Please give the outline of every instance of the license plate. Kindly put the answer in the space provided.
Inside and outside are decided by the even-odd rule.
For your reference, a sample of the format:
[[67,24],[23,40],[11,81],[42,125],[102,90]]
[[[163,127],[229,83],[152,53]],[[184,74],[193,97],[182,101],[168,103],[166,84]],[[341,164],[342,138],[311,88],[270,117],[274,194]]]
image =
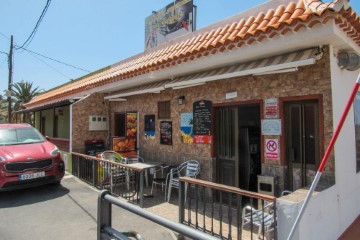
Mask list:
[[39,172],[35,173],[29,174],[24,174],[19,176],[19,180],[25,180],[37,178],[43,177],[45,176],[45,172]]

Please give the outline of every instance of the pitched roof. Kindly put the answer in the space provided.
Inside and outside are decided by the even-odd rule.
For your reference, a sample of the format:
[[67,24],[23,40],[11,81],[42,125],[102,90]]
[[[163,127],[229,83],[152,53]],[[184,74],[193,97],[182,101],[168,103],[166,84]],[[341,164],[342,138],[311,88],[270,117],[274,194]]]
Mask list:
[[319,0],[298,0],[298,2],[283,0],[287,5],[272,6],[277,1],[270,1],[261,6],[266,11],[255,12],[251,15],[244,17],[240,14],[240,19],[234,20],[231,18],[226,21],[206,27],[205,30],[195,32],[169,44],[163,44],[154,49],[149,50],[122,61],[109,67],[102,71],[81,78],[77,80],[61,86],[38,96],[25,106],[28,107],[64,98],[67,96],[83,92],[90,89],[137,76],[154,71],[171,67],[186,62],[199,59],[208,55],[226,51],[230,51],[234,48],[240,48],[244,45],[250,45],[256,42],[260,42],[266,39],[271,39],[279,35],[285,35],[299,31],[304,28],[312,28],[320,24],[325,24],[332,20],[360,47],[360,18],[348,5],[348,0],[338,0],[327,3],[324,3]]

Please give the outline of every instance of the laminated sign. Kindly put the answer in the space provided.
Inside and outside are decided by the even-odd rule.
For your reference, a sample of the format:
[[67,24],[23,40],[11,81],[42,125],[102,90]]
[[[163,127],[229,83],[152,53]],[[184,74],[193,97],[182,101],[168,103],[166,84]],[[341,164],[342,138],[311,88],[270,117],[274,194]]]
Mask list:
[[266,139],[265,144],[265,155],[266,159],[277,160],[279,160],[279,148],[278,139]]

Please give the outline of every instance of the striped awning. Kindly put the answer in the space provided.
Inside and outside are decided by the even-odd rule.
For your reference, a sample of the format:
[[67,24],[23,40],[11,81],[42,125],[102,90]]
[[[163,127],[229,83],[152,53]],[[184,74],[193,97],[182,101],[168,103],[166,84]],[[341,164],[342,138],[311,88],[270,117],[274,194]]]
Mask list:
[[147,93],[158,93],[163,90],[171,88],[175,89],[189,87],[204,84],[207,82],[232,78],[249,75],[260,75],[282,73],[296,71],[298,67],[314,64],[317,60],[321,58],[322,54],[321,50],[317,47],[315,48],[307,49],[290,53],[264,58],[262,59],[219,68],[213,70],[205,71],[197,73],[174,78],[173,80],[166,80],[149,84],[141,85],[136,87],[123,90],[105,97],[105,99],[119,98]]

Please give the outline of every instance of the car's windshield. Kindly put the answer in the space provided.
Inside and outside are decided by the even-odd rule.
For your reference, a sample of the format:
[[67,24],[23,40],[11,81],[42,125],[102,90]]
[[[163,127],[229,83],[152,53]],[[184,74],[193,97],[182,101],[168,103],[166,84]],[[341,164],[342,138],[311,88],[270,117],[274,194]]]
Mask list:
[[44,138],[36,129],[32,128],[18,128],[14,129],[0,129],[0,145],[15,145],[29,143],[27,144],[41,142],[45,140]]

